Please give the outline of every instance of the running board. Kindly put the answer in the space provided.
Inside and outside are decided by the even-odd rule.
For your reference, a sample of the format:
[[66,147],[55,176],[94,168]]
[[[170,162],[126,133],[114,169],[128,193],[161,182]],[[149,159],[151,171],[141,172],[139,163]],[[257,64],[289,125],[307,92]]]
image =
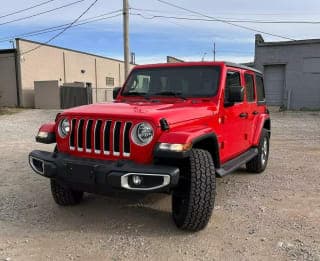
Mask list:
[[221,177],[222,177],[232,172],[237,169],[242,165],[249,161],[253,158],[258,154],[258,149],[256,148],[252,148],[237,157],[227,162],[220,167],[222,168],[216,169],[216,174]]

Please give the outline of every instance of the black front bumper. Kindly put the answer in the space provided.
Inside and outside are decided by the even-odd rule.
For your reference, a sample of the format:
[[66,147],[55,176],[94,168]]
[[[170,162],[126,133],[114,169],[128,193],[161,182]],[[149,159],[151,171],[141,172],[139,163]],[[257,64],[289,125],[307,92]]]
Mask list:
[[[102,193],[115,190],[125,190],[145,192],[161,192],[168,191],[177,185],[179,180],[179,169],[175,167],[159,165],[147,165],[137,164],[128,160],[123,160],[113,161],[89,159],[81,158],[62,153],[52,153],[44,151],[34,150],[29,155],[29,162],[31,167],[36,173],[46,177],[58,180],[73,189],[96,193]],[[134,184],[134,176],[138,176],[141,182],[140,184]]]

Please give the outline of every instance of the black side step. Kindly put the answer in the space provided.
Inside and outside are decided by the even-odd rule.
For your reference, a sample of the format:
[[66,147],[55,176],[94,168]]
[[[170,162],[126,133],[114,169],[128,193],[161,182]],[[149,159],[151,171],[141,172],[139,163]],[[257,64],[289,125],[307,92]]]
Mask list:
[[222,177],[232,172],[237,169],[242,165],[249,161],[253,158],[258,154],[258,149],[256,148],[252,148],[242,154],[231,160],[222,165],[221,168],[217,169],[216,170],[217,175],[221,177]]

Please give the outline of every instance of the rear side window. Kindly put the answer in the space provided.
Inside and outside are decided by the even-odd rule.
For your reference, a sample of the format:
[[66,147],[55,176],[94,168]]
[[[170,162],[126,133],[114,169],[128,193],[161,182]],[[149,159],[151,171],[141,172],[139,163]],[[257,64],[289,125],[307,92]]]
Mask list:
[[258,102],[264,102],[265,100],[265,93],[263,79],[261,76],[257,75],[256,76],[256,84],[257,94]]
[[254,81],[253,75],[247,74],[245,74],[246,93],[247,101],[250,102],[254,101],[255,99]]
[[238,72],[232,71],[228,71],[227,74],[226,80],[225,97],[225,101],[228,101],[229,99],[229,88],[232,87],[237,87],[241,86],[241,82],[240,73]]

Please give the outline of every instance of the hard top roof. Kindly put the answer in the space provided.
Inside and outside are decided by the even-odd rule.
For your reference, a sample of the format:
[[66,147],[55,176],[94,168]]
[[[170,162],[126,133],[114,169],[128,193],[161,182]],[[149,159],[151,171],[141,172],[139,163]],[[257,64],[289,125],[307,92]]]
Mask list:
[[242,69],[247,70],[253,71],[257,73],[262,74],[262,72],[254,68],[250,67],[240,64],[229,62],[221,61],[217,61],[219,62],[186,62],[168,63],[148,64],[142,65],[138,65],[134,68],[140,69],[153,68],[173,67],[178,67],[197,66],[215,66],[213,65],[220,66],[224,66],[238,68]]

